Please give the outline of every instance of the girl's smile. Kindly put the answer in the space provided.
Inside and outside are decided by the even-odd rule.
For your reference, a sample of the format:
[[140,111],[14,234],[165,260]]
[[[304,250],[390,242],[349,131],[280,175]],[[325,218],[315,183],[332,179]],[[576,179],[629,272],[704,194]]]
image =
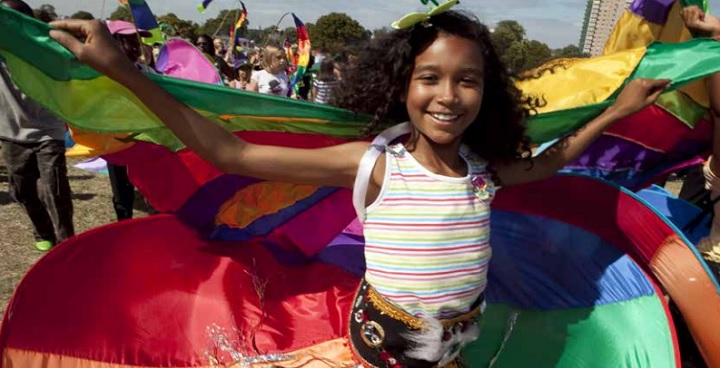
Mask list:
[[434,143],[443,145],[459,143],[462,134],[476,118],[482,105],[484,82],[484,64],[482,51],[477,43],[465,38],[449,35],[441,35],[424,51],[416,57],[414,68],[408,89],[406,103],[409,117],[414,126],[426,137]]

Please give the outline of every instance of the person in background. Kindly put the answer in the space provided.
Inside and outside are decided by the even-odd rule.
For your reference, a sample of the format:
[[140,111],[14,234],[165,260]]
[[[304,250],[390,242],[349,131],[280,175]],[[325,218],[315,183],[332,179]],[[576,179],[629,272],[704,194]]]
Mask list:
[[226,81],[231,81],[235,79],[234,71],[227,63],[223,58],[217,55],[214,47],[214,43],[213,39],[209,35],[203,34],[198,37],[195,44],[202,52],[206,54],[208,58],[212,61],[217,69]]
[[[152,67],[146,63],[141,61],[143,58],[143,46],[140,42],[139,37],[149,37],[152,35],[147,31],[143,30],[139,30],[131,23],[125,21],[117,20],[115,21],[107,21],[106,25],[116,43],[118,44],[130,61],[132,61],[137,68],[143,72],[152,74],[156,73]],[[126,220],[132,218],[135,199],[135,187],[131,182],[128,175],[126,166],[116,165],[108,163],[108,171],[112,192],[112,197],[113,207],[118,221]]]
[[255,71],[252,75],[250,84],[248,90],[265,94],[270,94],[287,97],[289,90],[289,80],[286,71],[286,65],[287,63],[285,50],[277,45],[269,45],[264,48],[261,63],[263,69],[259,71]]
[[321,62],[318,75],[313,84],[312,98],[314,103],[328,104],[332,95],[334,89],[337,85],[338,81],[334,73],[335,67],[333,60],[328,58],[326,58]]
[[[65,157],[65,138],[66,128],[63,122],[42,107],[35,101],[24,95],[12,81],[9,71],[4,61],[0,61],[0,144],[9,179],[9,191],[13,199],[22,206],[32,223],[35,246],[38,250],[47,251],[56,244],[74,235],[73,216],[73,207]],[[33,18],[33,10],[21,0],[3,0],[1,4]]]

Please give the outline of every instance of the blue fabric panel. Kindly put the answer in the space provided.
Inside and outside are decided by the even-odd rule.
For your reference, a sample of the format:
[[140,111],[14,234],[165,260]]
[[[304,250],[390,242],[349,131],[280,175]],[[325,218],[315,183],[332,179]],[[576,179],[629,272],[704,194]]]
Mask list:
[[502,303],[533,310],[546,310],[589,307],[621,302],[647,295],[655,294],[655,290],[643,272],[632,259],[594,234],[568,224],[536,216],[493,210],[491,224],[491,245],[493,249],[493,257],[490,264],[487,298],[490,303]]

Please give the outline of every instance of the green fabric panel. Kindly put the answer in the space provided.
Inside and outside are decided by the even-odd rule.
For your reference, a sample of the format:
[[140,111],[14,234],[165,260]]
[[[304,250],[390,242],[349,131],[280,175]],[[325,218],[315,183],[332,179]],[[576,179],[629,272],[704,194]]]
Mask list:
[[677,118],[689,127],[694,128],[699,121],[708,114],[708,110],[694,102],[691,98],[681,91],[671,91],[673,92],[663,94],[655,104],[660,107]]
[[[546,311],[521,311],[505,345],[492,368],[513,368],[522,367],[545,368],[555,367],[560,368],[647,368],[675,368],[674,342],[665,311],[657,295],[652,295],[625,302],[592,308]],[[482,320],[480,339],[464,350],[465,361],[472,367],[485,368],[499,350],[509,325],[508,319],[514,310],[510,305],[489,305]]]
[[[7,59],[15,81],[26,93],[76,127],[93,132],[129,132],[145,133],[144,139],[161,141],[157,136],[161,126],[156,117],[123,87],[76,61],[70,53],[47,36],[48,26],[41,22],[30,19],[8,9],[0,8],[0,30],[4,33],[0,40],[0,54]],[[363,126],[370,118],[337,108],[176,79],[160,76],[150,77],[176,98],[198,110],[207,111],[210,116],[219,114],[281,117],[292,124],[285,128],[289,131],[314,132],[351,138],[359,136],[360,131],[349,133],[353,129]],[[653,44],[630,79],[644,77],[673,79],[672,89],[720,70],[720,42],[703,38],[680,44]],[[578,128],[596,116],[612,103],[611,99],[605,102],[533,116],[528,122],[528,135],[534,143],[549,141]],[[253,129],[272,130],[281,128],[243,118],[230,118],[231,130]],[[337,123],[321,128],[321,124],[292,121],[297,118],[310,118]],[[169,146],[177,146],[169,141]]]
[[49,38],[50,25],[12,10],[0,5],[0,50],[9,50],[22,59],[28,61],[34,66],[56,80],[66,81],[73,79],[90,79],[95,78],[101,74],[81,63],[65,48]]
[[[9,52],[0,49],[0,54],[6,61],[13,74],[13,78],[24,92],[74,126],[88,131],[101,132],[145,132],[156,133],[163,126],[154,114],[147,109],[131,92],[121,85],[104,76],[99,76],[91,80],[57,81]],[[262,121],[258,119],[231,116],[228,120],[230,130],[276,130],[306,133],[319,133],[350,138],[359,136],[369,118],[342,109],[279,97],[265,95],[159,76],[150,76],[177,98],[217,121],[219,117],[209,110],[231,115],[251,115],[265,117],[279,117],[286,126],[280,127],[280,123]],[[317,119],[321,122],[302,122],[294,119]]]
[[[638,78],[671,79],[672,83],[667,91],[672,91],[698,79],[708,76],[720,70],[720,42],[709,39],[695,39],[684,43],[672,44],[653,43],[647,49],[645,56],[627,81]],[[552,112],[534,116],[529,120],[527,133],[533,142],[538,143],[546,142],[559,137],[566,133],[577,129],[591,120],[614,102],[622,87],[606,101],[599,103],[582,106],[577,108]]]
[[703,11],[707,13],[709,10],[709,6],[707,0],[680,0],[683,7],[687,7],[689,6],[696,5],[700,8],[704,10]]

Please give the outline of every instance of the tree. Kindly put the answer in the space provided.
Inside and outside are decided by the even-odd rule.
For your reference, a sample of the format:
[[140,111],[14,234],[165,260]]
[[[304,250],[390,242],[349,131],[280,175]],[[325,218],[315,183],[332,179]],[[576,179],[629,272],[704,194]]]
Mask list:
[[579,47],[575,45],[569,45],[560,49],[554,50],[553,56],[556,58],[586,58],[591,55],[587,53],[583,53]]
[[525,65],[525,61],[527,57],[528,51],[528,42],[524,41],[520,41],[511,44],[503,54],[502,53],[501,59],[507,68],[513,73],[523,70]]
[[540,66],[553,58],[553,54],[550,48],[544,43],[534,40],[532,40],[526,43],[526,58],[523,67],[524,70],[532,69]]
[[49,22],[54,20],[58,18],[58,13],[57,15],[54,5],[44,4],[38,8],[33,11],[36,18],[45,22]]
[[[234,25],[237,20],[240,13],[238,9],[230,10],[226,9],[221,11],[215,18],[208,19],[197,31],[201,34],[207,34],[211,36],[220,36],[229,37],[231,25]],[[241,28],[237,33],[242,36],[247,32],[249,23],[246,19]]]
[[82,10],[71,15],[70,18],[75,19],[79,19],[90,20],[94,19],[94,16],[90,13],[86,11],[82,11]]
[[128,6],[121,6],[123,5],[117,7],[116,10],[111,13],[109,19],[112,20],[122,20],[132,22],[132,16]]
[[497,23],[497,24],[491,35],[491,39],[498,55],[503,55],[514,44],[525,40],[525,30],[517,21],[509,20],[504,20]]
[[369,33],[356,20],[343,13],[330,13],[319,18],[312,29],[308,29],[313,46],[331,52],[337,52],[342,50],[347,46],[351,46],[369,40]]
[[383,27],[383,28],[373,30],[372,33],[372,38],[375,39],[386,36],[386,35],[390,34],[392,30],[391,29],[387,27]]
[[289,40],[292,44],[297,42],[298,35],[297,37],[297,31],[296,27],[289,27],[284,29],[284,38]]
[[172,37],[180,37],[194,42],[197,37],[199,27],[196,23],[178,18],[174,13],[170,13],[158,17],[157,20],[163,29],[167,29],[166,33]]

